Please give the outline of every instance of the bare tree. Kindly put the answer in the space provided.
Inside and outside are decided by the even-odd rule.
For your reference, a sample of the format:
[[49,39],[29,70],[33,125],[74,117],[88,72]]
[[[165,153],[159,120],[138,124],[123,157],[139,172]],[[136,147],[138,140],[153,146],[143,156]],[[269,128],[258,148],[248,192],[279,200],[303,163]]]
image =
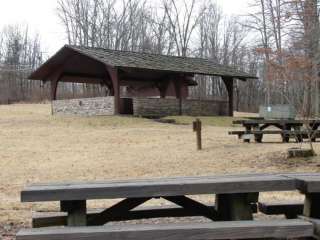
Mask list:
[[169,20],[170,26],[170,32],[173,37],[175,43],[177,54],[184,57],[187,56],[188,50],[190,50],[190,42],[192,34],[199,23],[199,21],[206,10],[203,6],[197,14],[195,11],[195,6],[196,0],[192,0],[191,4],[188,4],[186,0],[181,3],[183,6],[182,12],[180,7],[178,11],[177,0],[163,0],[162,3],[166,14]]
[[4,28],[0,33],[0,86],[0,103],[8,103],[17,101],[36,100],[40,100],[41,96],[41,86],[39,82],[37,83],[26,80],[27,76],[37,67],[43,62],[43,56],[41,48],[40,39],[38,34],[31,36],[28,29],[28,26],[10,25]]

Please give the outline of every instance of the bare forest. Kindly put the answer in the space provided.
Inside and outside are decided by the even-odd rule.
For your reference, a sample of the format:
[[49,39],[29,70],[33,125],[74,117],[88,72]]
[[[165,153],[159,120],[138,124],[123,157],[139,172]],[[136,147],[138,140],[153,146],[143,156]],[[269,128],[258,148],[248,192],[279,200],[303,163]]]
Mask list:
[[[302,114],[307,116],[319,114],[319,88],[320,40],[319,4],[317,0],[251,0],[246,14],[231,16],[223,12],[215,0],[163,0],[159,1],[143,0],[58,0],[56,8],[57,16],[65,30],[65,36],[67,44],[170,55],[189,57],[209,58],[218,63],[231,66],[257,75],[260,79],[244,82],[238,81],[235,85],[235,109],[239,111],[256,111],[261,104],[290,103]],[[49,84],[38,81],[26,81],[28,74],[48,58],[43,52],[40,34],[30,34],[27,26],[8,26],[0,30],[0,103],[5,104],[16,102],[38,102],[47,100]],[[198,87],[190,88],[191,97],[197,99],[226,99],[227,94],[223,82],[218,78],[197,76]],[[58,98],[66,98],[100,96],[106,93],[100,86],[80,84],[66,84],[59,84]]]

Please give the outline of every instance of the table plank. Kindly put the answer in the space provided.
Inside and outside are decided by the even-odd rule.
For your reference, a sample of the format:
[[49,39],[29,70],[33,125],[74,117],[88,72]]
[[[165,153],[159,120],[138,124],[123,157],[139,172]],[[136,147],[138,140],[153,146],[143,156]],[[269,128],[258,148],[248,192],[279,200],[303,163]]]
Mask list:
[[286,176],[293,178],[296,180],[297,189],[304,193],[320,193],[320,173],[296,173],[294,174],[287,174]]
[[240,124],[244,125],[245,124],[249,125],[262,124],[319,124],[320,122],[320,120],[307,120],[289,119],[259,119],[255,120],[249,119],[251,120],[237,120],[233,121],[233,124]]
[[111,182],[87,183],[78,183],[46,184],[27,186],[21,193],[21,202],[52,201],[75,200],[102,199],[128,198],[151,197],[191,195],[210,194],[233,193],[246,193],[272,191],[287,191],[296,189],[295,179],[275,174],[250,174],[248,175],[237,175],[206,177],[197,177],[167,178],[148,180],[110,181]]

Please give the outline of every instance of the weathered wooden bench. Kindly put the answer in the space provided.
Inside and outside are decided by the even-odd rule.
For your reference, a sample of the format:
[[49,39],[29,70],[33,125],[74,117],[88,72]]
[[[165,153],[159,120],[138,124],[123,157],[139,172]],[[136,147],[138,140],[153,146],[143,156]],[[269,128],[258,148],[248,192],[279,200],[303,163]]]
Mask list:
[[[61,213],[47,216],[41,215],[33,219],[34,227],[42,227],[38,229],[22,230],[18,235],[18,239],[25,240],[58,239],[105,239],[109,238],[118,239],[180,239],[188,237],[187,239],[232,239],[261,238],[288,238],[311,237],[315,220],[320,219],[320,209],[316,202],[320,200],[320,174],[248,174],[246,175],[233,175],[209,177],[193,177],[139,180],[129,181],[117,181],[86,183],[40,184],[27,187],[21,192],[21,201],[26,202],[37,202],[60,201]],[[307,219],[284,219],[278,222],[274,220],[268,221],[255,221],[253,215],[257,209],[259,192],[298,191],[306,196],[304,205],[300,204],[293,205],[287,204],[272,205],[264,203],[259,204],[260,212],[271,215],[283,214],[290,218],[295,218],[301,215]],[[109,222],[164,217],[183,217],[185,216],[201,216],[213,221],[209,224],[192,224],[151,226],[139,225],[118,227],[102,226]],[[95,211],[87,211],[86,201],[92,199],[124,199],[106,209]],[[139,206],[153,198],[162,198],[177,205],[163,208],[155,207],[143,208]],[[215,194],[215,206],[208,205],[193,199],[189,195],[201,195],[204,194]],[[47,228],[51,226],[66,226],[63,228]]]
[[282,239],[295,238],[305,238],[313,236],[313,225],[309,222],[301,220],[276,220],[274,221],[242,221],[193,224],[147,225],[102,226],[104,227],[74,227],[62,228],[28,229],[20,231],[17,235],[17,240],[73,240],[77,239],[100,240],[110,239],[115,240],[164,240],[183,240],[181,239],[196,240],[231,239],[246,239],[278,238]]
[[[170,205],[165,206],[159,206],[139,207],[133,210],[131,210],[129,216],[116,216],[111,220],[112,222],[144,219],[161,218],[166,218],[171,217],[175,218],[180,217],[188,217],[203,216],[198,212],[193,212],[187,211],[183,208],[178,206]],[[68,226],[67,213],[63,212],[34,212],[32,215],[32,227],[35,228],[47,227],[56,226]],[[103,209],[96,209],[87,211],[87,218],[89,219],[103,211]],[[257,213],[258,209],[257,204],[251,203],[252,213]],[[212,211],[216,210],[214,204],[207,207]]]
[[311,135],[312,137],[312,142],[316,141],[317,140],[315,139],[320,137],[320,130],[313,131],[311,132],[306,130],[302,131],[298,131],[290,130],[291,131],[285,130],[274,130],[254,131],[255,130],[249,131],[243,131],[239,130],[241,131],[229,131],[228,134],[231,135],[238,135],[238,138],[243,140],[246,142],[250,142],[251,139],[255,139],[255,141],[261,143],[263,135],[275,135],[279,134],[280,135],[286,139],[284,142],[288,142],[290,138],[295,140],[297,142],[302,142],[303,139],[309,139]]
[[271,203],[259,202],[258,205],[258,210],[262,213],[263,213],[267,215],[284,215],[289,219],[293,219],[298,218],[298,216],[303,214],[304,204],[302,203]]

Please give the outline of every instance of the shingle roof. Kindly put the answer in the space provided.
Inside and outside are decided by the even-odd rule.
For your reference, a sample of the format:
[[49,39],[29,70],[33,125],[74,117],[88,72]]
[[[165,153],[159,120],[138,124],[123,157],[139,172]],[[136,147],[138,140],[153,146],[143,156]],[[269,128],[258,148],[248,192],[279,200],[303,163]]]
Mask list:
[[157,70],[178,72],[210,75],[225,76],[236,77],[245,79],[250,78],[256,78],[256,76],[237,70],[234,68],[218,64],[213,61],[208,59],[170,56],[154,54],[123,51],[112,50],[108,49],[73,46],[67,45],[67,47],[71,48],[80,53],[82,53],[106,64],[117,67],[139,68],[142,69]]
[[170,56],[154,54],[123,51],[114,50],[99,48],[81,47],[79,46],[65,45],[56,55],[51,58],[32,74],[31,73],[30,79],[39,79],[40,75],[40,72],[48,72],[51,64],[52,65],[58,64],[64,54],[62,53],[67,49],[68,51],[72,50],[110,66],[117,67],[141,69],[176,72],[181,73],[200,74],[205,75],[222,76],[238,78],[244,80],[251,78],[256,78],[256,76],[237,70],[234,68],[215,63],[214,61],[208,59]]

